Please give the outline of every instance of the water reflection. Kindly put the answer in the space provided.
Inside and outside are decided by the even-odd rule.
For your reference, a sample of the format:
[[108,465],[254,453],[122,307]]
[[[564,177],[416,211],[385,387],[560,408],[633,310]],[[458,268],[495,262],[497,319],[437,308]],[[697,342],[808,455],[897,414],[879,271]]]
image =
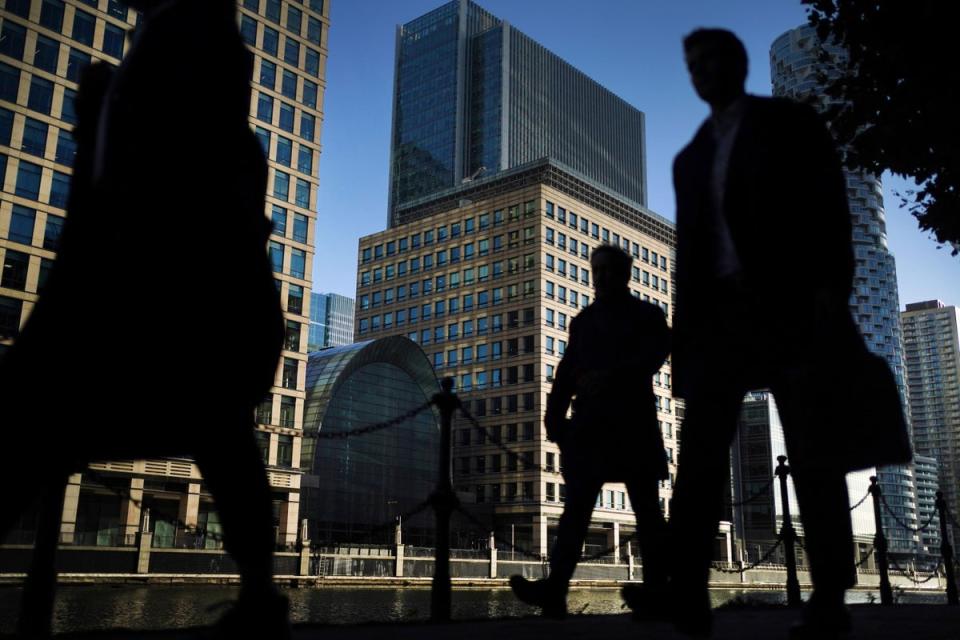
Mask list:
[[[176,628],[211,624],[223,613],[222,605],[236,598],[237,588],[225,586],[118,586],[87,585],[60,587],[57,596],[54,629],[58,633],[114,628],[142,629]],[[389,588],[351,587],[325,587],[310,589],[289,590],[292,621],[334,624],[369,622],[427,620],[430,612],[430,591],[427,587]],[[452,613],[455,620],[518,617],[537,614],[535,609],[518,602],[507,588],[479,588],[454,590]],[[571,613],[604,614],[624,613],[618,588],[572,589],[567,600]],[[715,607],[734,600],[762,604],[782,604],[785,600],[783,591],[712,590],[711,599]],[[0,589],[0,633],[13,633],[20,597],[20,588],[4,587]],[[904,603],[945,603],[943,593],[925,594],[906,593],[901,596]],[[878,598],[876,592],[848,592],[848,603],[866,603]]]

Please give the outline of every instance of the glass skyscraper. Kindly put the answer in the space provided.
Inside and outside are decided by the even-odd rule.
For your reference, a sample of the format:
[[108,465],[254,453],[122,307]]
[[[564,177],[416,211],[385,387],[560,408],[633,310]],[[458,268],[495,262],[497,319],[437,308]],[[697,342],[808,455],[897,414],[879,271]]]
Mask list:
[[468,0],[454,0],[398,28],[390,176],[389,227],[409,221],[417,203],[472,180],[492,177],[501,172],[546,157],[580,178],[637,205],[646,206],[644,114],[518,30]]
[[[888,251],[881,181],[879,177],[863,171],[845,170],[846,185],[852,220],[855,261],[854,289],[850,302],[850,310],[869,349],[886,359],[896,379],[905,413],[909,416],[908,390],[906,385],[895,259]],[[818,60],[821,44],[813,28],[805,25],[780,35],[771,46],[771,77],[774,95],[807,102],[822,110],[829,106],[831,100],[824,92],[817,74],[824,74],[828,77],[839,75],[839,70]],[[916,528],[917,518],[916,492],[912,468],[907,465],[877,469],[880,484],[890,506],[902,520]],[[917,549],[918,537],[898,525],[894,519],[884,514],[884,525],[892,551],[910,555]],[[839,62],[845,55],[842,49],[829,45],[823,45]]]
[[308,343],[308,351],[312,352],[331,347],[353,344],[354,315],[355,305],[353,299],[337,294],[311,293],[310,318],[310,323]]

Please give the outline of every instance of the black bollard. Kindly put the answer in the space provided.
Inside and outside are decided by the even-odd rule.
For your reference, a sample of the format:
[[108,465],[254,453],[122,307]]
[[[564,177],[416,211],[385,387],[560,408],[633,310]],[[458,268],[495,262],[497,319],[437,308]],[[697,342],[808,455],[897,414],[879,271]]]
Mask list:
[[459,503],[453,489],[451,471],[452,415],[460,403],[453,391],[454,380],[448,377],[441,381],[442,391],[432,397],[441,414],[441,447],[439,459],[438,486],[431,499],[436,516],[436,539],[435,564],[431,595],[431,622],[445,622],[451,619],[451,586],[449,560],[450,516]]
[[784,547],[787,577],[786,588],[788,606],[800,606],[802,602],[797,570],[796,556],[795,552],[796,534],[793,526],[787,489],[787,476],[790,471],[789,467],[785,464],[787,457],[782,455],[777,458],[779,464],[775,472],[779,478],[783,513],[783,520],[781,530],[781,536]]
[[954,551],[949,541],[948,532],[948,516],[946,504],[942,491],[937,491],[936,507],[938,511],[940,521],[941,537],[941,552],[944,565],[947,584],[947,600],[949,605],[956,605],[960,604],[960,598],[958,598],[958,591],[954,566]]
[[882,526],[881,509],[882,493],[876,476],[870,477],[871,485],[869,490],[873,498],[876,533],[874,543],[880,580],[881,605],[893,605],[893,597],[891,585],[889,579],[889,569],[887,557],[887,543]]

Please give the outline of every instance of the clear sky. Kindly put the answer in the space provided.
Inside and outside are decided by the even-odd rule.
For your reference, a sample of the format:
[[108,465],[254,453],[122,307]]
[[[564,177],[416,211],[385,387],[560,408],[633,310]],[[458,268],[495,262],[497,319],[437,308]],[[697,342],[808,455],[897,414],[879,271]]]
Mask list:
[[[750,58],[748,92],[770,95],[769,46],[780,33],[806,22],[805,7],[795,0],[542,0],[478,0],[481,6],[525,33],[646,113],[648,206],[673,221],[675,208],[670,169],[674,155],[687,143],[708,112],[690,86],[682,58],[681,38],[698,26],[718,26],[733,30],[745,42]],[[444,3],[440,0],[330,0],[329,54],[322,140],[314,280],[314,290],[354,296],[358,237],[385,229],[386,218],[391,107],[396,25],[410,21]],[[960,306],[960,256],[953,257],[921,233],[892,190],[910,188],[903,180],[887,179],[885,183],[889,246],[897,259],[901,303],[937,298]],[[813,240],[810,259],[816,259],[816,244]]]

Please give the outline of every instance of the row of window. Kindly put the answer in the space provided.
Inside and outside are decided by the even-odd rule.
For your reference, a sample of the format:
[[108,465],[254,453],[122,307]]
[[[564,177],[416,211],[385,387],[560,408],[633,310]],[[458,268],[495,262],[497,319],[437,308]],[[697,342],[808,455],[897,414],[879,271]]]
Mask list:
[[[37,225],[37,211],[20,205],[13,205],[11,210],[10,223],[3,237],[13,242],[30,246],[34,245],[34,236]],[[38,238],[38,245],[45,249],[52,251],[57,251],[65,217],[46,212],[44,219],[43,234],[42,238]]]
[[[56,76],[60,67],[61,53],[65,52],[66,64],[62,77],[78,83],[81,69],[92,62],[92,58],[90,54],[54,39],[27,29],[25,26],[6,19],[0,28],[0,54],[22,61],[38,69]],[[126,31],[121,27],[105,22],[103,36],[98,49],[116,59],[122,58]],[[94,47],[95,17],[78,9],[74,17],[73,39],[90,47]],[[29,50],[25,46],[28,39],[28,30],[35,36],[35,41]]]
[[[14,191],[15,195],[34,201],[41,201],[41,185],[44,180],[44,174],[48,175],[49,189],[45,190],[47,195],[46,202],[51,205],[60,208],[66,208],[70,189],[70,175],[56,170],[46,169],[40,165],[20,159],[17,165]],[[0,154],[0,181],[5,180],[8,157],[4,154]]]
[[[59,118],[69,124],[76,124],[76,115],[74,105],[77,91],[56,84],[49,80],[33,75],[30,79],[26,104],[27,108],[39,113],[52,116],[55,95],[58,85],[63,92]],[[22,71],[16,67],[0,62],[0,100],[17,104]]]
[[[434,263],[434,254],[426,254],[420,257],[416,257],[361,272],[360,277],[360,285],[365,286],[406,276],[408,274],[415,274],[433,269],[435,265],[439,267],[447,264],[448,253],[444,250],[437,253],[438,260]],[[519,273],[522,267],[525,272],[536,268],[536,255],[530,252],[521,258],[517,256],[467,269],[463,273],[463,280],[472,279],[476,276],[481,282],[492,274],[494,278],[500,277],[505,272],[509,274]],[[450,286],[457,286],[460,281],[460,271],[449,273]],[[461,254],[457,246],[455,253],[450,253],[450,264],[460,263]],[[463,256],[466,261],[474,257],[473,243],[468,243],[469,250]],[[446,283],[448,275],[440,275],[438,280]],[[586,274],[586,282],[589,282],[589,270],[583,269]],[[499,251],[504,247],[495,245],[494,252]],[[489,252],[482,250],[478,255],[485,256]]]
[[[581,233],[600,240],[605,244],[612,244],[621,248],[634,257],[659,268],[663,271],[667,271],[667,257],[640,246],[640,244],[598,225],[597,223],[591,223],[585,218],[552,203],[548,201],[545,204],[545,216],[549,219],[553,219],[562,224],[568,224],[571,229],[577,230]],[[566,242],[566,235],[557,231],[557,243]],[[553,231],[551,228],[548,232],[548,238],[553,239]]]
[[[585,287],[590,285],[589,269],[581,268],[576,264],[568,261],[562,258],[556,258],[553,254],[546,253],[544,264],[546,270],[551,273],[555,272],[561,276],[567,276],[569,273],[569,278],[574,281],[579,280]],[[584,243],[583,247],[587,247]]]
[[[62,0],[41,0],[39,23],[43,26],[60,33],[62,28],[65,5]],[[30,18],[31,0],[5,0],[4,5],[5,11],[26,19]],[[127,18],[127,6],[119,0],[107,0],[105,10],[108,15],[125,22]],[[99,9],[99,0],[77,0],[95,9]]]
[[272,91],[277,91],[277,82],[279,76],[280,84],[279,92],[282,96],[291,100],[298,101],[302,104],[313,109],[317,108],[319,89],[318,84],[299,75],[292,70],[280,68],[279,71],[277,64],[265,59],[261,58],[253,78],[259,85],[267,88]]
[[[321,70],[320,65],[320,51],[308,46],[304,46],[297,40],[285,34],[282,55],[280,49],[280,32],[268,26],[260,24],[253,18],[243,14],[240,23],[240,33],[245,43],[287,63],[298,69],[303,69],[312,76],[319,78]],[[258,27],[262,27],[261,44],[257,48],[257,35]],[[301,52],[303,61],[301,65]]]
[[273,408],[274,403],[272,395],[268,395],[255,409],[255,419],[258,424],[284,427],[287,428],[293,428],[297,425],[295,419],[298,402],[296,398],[290,396],[280,395],[279,412],[275,419]]
[[[278,100],[266,93],[258,92],[256,116],[257,119],[268,124],[274,124],[282,130],[289,133],[294,133],[296,109],[294,105]],[[316,117],[301,109],[300,114],[300,124],[298,135],[309,142],[314,142],[316,134]],[[274,116],[275,110],[277,113],[276,124]],[[265,146],[269,150],[269,143]]]
[[[293,247],[286,247],[282,243],[274,241],[270,241],[268,250],[270,259],[274,273],[286,273],[291,276],[302,279],[306,277],[306,251]],[[284,272],[284,254],[288,251],[290,256],[288,269]]]
[[[290,202],[290,193],[291,177],[288,173],[275,169],[271,169],[274,177],[273,190],[272,194],[274,198],[286,202]],[[311,196],[312,192],[311,183],[307,180],[297,177],[295,180],[295,187],[293,203],[302,208],[311,209]]]
[[292,218],[292,225],[288,225],[288,221],[289,215],[287,209],[276,205],[272,205],[271,217],[272,227],[272,234],[282,237],[287,237],[288,230],[292,232],[290,236],[295,242],[307,243],[308,239],[309,219],[305,214],[293,213]]
[[[0,272],[0,287],[21,291],[27,291],[27,285],[30,267],[31,255],[23,252],[10,249],[6,249],[3,254],[2,265],[2,272]],[[46,258],[37,258],[39,269],[36,291],[38,294],[45,287],[52,269],[54,260]]]
[[[512,205],[504,209],[495,210],[493,214],[485,213],[475,217],[468,218],[463,221],[439,226],[435,230],[431,229],[415,233],[405,237],[361,249],[361,263],[366,263],[409,250],[433,244],[436,238],[437,243],[473,233],[478,230],[482,231],[488,229],[491,225],[498,226],[505,222],[505,210],[509,216],[510,221],[520,220],[520,205]],[[523,208],[527,217],[535,212],[535,201],[531,200],[524,203]]]
[[[281,25],[282,9],[281,0],[264,0],[264,10],[261,14],[259,8],[260,0],[242,0],[244,8],[265,17],[276,24]],[[304,14],[302,10],[288,3],[285,19],[282,24],[288,30],[298,35],[302,35]],[[322,31],[322,22],[316,17],[307,15],[307,39],[316,44],[320,44]],[[308,6],[313,10],[321,14],[323,10],[323,0],[310,0]],[[299,0],[297,0],[298,4],[304,4]]]
[[[52,127],[45,122],[27,116],[23,116],[5,108],[0,108],[0,145],[19,149],[21,152],[41,158],[45,157],[48,139],[56,135],[55,161],[66,166],[73,166],[76,150],[76,145],[70,132],[66,129]],[[15,146],[12,136],[16,119],[22,119],[22,138]]]
[[[294,168],[293,159],[294,155],[293,151],[294,147],[293,140],[281,135],[277,135],[276,153],[271,154],[271,143],[272,133],[263,127],[255,126],[255,133],[266,156],[281,165],[290,168]],[[314,161],[314,150],[310,147],[301,143],[297,143],[297,157],[296,170],[302,173],[316,177],[313,173]]]
[[276,461],[273,466],[281,468],[293,468],[293,435],[273,434],[261,431],[256,431],[255,434],[257,445],[265,465],[270,465],[269,453],[270,447],[270,441],[272,437],[277,437],[276,457]]

